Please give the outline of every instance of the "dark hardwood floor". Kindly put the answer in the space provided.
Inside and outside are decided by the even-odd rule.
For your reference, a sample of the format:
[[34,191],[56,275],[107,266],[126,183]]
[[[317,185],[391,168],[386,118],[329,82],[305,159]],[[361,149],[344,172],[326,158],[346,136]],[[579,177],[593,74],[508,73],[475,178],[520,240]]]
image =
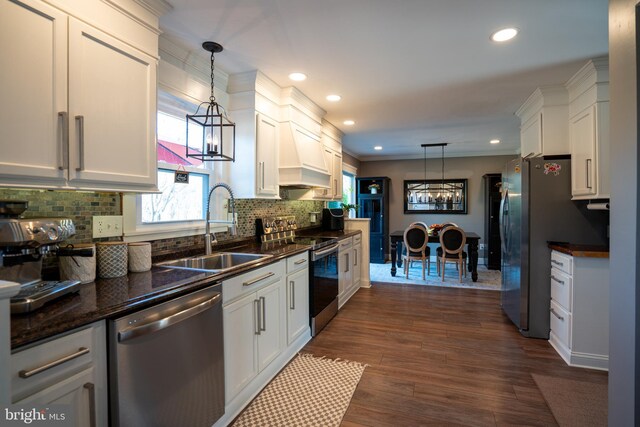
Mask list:
[[535,373],[592,382],[607,383],[607,372],[568,367],[546,340],[523,338],[499,308],[499,293],[494,291],[391,284],[375,284],[371,289],[360,289],[321,333],[305,346],[303,351],[319,356],[348,359],[368,364],[343,420],[342,426],[499,425],[558,425],[530,374]]

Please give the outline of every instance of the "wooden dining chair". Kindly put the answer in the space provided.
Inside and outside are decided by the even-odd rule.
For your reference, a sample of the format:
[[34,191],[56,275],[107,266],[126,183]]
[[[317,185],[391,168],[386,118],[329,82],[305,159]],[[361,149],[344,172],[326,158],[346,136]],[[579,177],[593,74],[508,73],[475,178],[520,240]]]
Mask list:
[[425,263],[426,263],[428,275],[430,272],[430,249],[428,246],[428,239],[427,228],[416,224],[412,224],[404,232],[404,243],[405,251],[403,255],[404,269],[405,277],[408,278],[409,269],[412,261],[421,261],[422,271],[422,279],[425,280]]
[[450,226],[441,231],[439,236],[440,240],[440,247],[437,248],[436,259],[438,275],[442,274],[442,280],[444,282],[446,262],[455,262],[459,271],[459,279],[461,283],[463,271],[466,278],[467,257],[467,253],[463,250],[466,243],[466,234],[460,227]]

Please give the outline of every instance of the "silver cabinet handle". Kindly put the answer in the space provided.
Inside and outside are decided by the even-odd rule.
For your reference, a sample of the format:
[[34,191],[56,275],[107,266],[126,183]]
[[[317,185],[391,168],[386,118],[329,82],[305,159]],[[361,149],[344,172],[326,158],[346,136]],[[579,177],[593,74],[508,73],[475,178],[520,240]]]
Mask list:
[[565,265],[563,263],[553,259],[551,261],[552,263],[557,265],[561,266]]
[[154,320],[148,323],[128,328],[118,332],[118,341],[123,342],[142,336],[150,334],[166,328],[185,320],[202,312],[208,309],[221,301],[221,294],[218,293],[211,298],[164,318],[158,320]]
[[88,382],[83,385],[84,388],[88,390],[89,394],[89,407],[90,423],[90,427],[96,427],[97,424],[96,419],[96,407],[95,388],[95,384]]
[[254,299],[254,306],[255,320],[254,324],[255,328],[254,332],[256,335],[260,335],[260,301],[256,299],[255,301]]
[[295,281],[290,281],[290,290],[291,288],[290,295],[291,295],[290,300],[290,309],[293,310],[295,309]]
[[68,169],[68,161],[69,139],[69,127],[68,112],[64,111],[58,113],[58,117],[61,118],[62,122],[61,129],[62,127],[62,139],[60,143],[60,154],[61,164],[57,169],[62,170]]
[[335,190],[334,191],[334,196],[338,195],[338,183],[337,179],[334,179]]
[[346,262],[346,266],[345,273],[349,272],[350,270],[350,264],[349,257],[349,253],[347,253],[345,254]]
[[252,279],[246,282],[243,282],[243,286],[250,286],[256,283],[266,279],[275,275],[275,273],[273,272],[269,272],[271,273],[268,273],[259,277]]
[[590,189],[592,188],[592,185],[590,183],[590,172],[591,168],[590,167],[592,160],[593,159],[586,159],[586,187]]
[[76,166],[76,171],[82,171],[84,168],[84,116],[80,115],[74,117],[77,123],[78,134],[79,150],[79,164],[77,168]]
[[300,260],[299,260],[295,262],[294,261],[294,265],[299,265],[304,263],[308,261],[306,259],[302,259]]
[[262,179],[261,177],[262,183],[262,188],[264,191],[265,185],[265,162],[262,162],[262,169],[261,173]]
[[28,378],[47,370],[60,365],[66,362],[77,358],[90,352],[89,348],[80,347],[76,352],[36,368],[29,370],[21,370],[18,374],[20,378]]
[[265,297],[260,297],[261,307],[261,322],[260,331],[266,331],[266,302]]
[[560,280],[553,275],[551,275],[551,279],[552,279],[558,283],[562,285],[566,284],[565,283],[564,281]]
[[357,266],[358,264],[357,259],[358,261],[358,250],[356,249],[354,249],[354,254],[355,252],[354,259],[354,266]]
[[560,316],[552,307],[550,310],[550,311],[553,315],[559,319],[559,320],[564,321],[564,317]]

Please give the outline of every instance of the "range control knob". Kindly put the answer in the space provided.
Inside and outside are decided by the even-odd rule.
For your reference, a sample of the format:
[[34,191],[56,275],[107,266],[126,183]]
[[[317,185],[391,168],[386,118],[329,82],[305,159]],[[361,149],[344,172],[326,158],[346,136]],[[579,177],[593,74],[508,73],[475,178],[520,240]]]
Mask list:
[[57,228],[51,227],[47,230],[47,236],[48,236],[50,240],[57,240],[59,235],[59,231]]

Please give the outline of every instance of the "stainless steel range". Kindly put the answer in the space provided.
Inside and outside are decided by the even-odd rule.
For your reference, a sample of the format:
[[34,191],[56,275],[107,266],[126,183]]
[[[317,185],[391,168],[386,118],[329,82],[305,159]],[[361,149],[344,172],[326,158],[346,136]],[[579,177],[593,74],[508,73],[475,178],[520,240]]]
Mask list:
[[22,201],[24,209],[8,211],[1,207],[7,202],[0,201],[0,279],[20,283],[21,289],[19,293],[11,299],[11,313],[18,313],[30,312],[40,307],[48,301],[78,290],[79,281],[42,281],[42,261],[44,256],[57,249],[59,244],[75,234],[75,227],[71,219],[63,218],[20,218],[19,215],[26,209],[27,203]]
[[310,324],[312,337],[318,334],[338,312],[339,275],[338,262],[338,239],[321,236],[296,236],[297,224],[294,216],[284,216],[278,217],[260,218],[256,220],[256,232],[264,246],[273,246],[285,244],[295,244],[311,246],[310,261]]

